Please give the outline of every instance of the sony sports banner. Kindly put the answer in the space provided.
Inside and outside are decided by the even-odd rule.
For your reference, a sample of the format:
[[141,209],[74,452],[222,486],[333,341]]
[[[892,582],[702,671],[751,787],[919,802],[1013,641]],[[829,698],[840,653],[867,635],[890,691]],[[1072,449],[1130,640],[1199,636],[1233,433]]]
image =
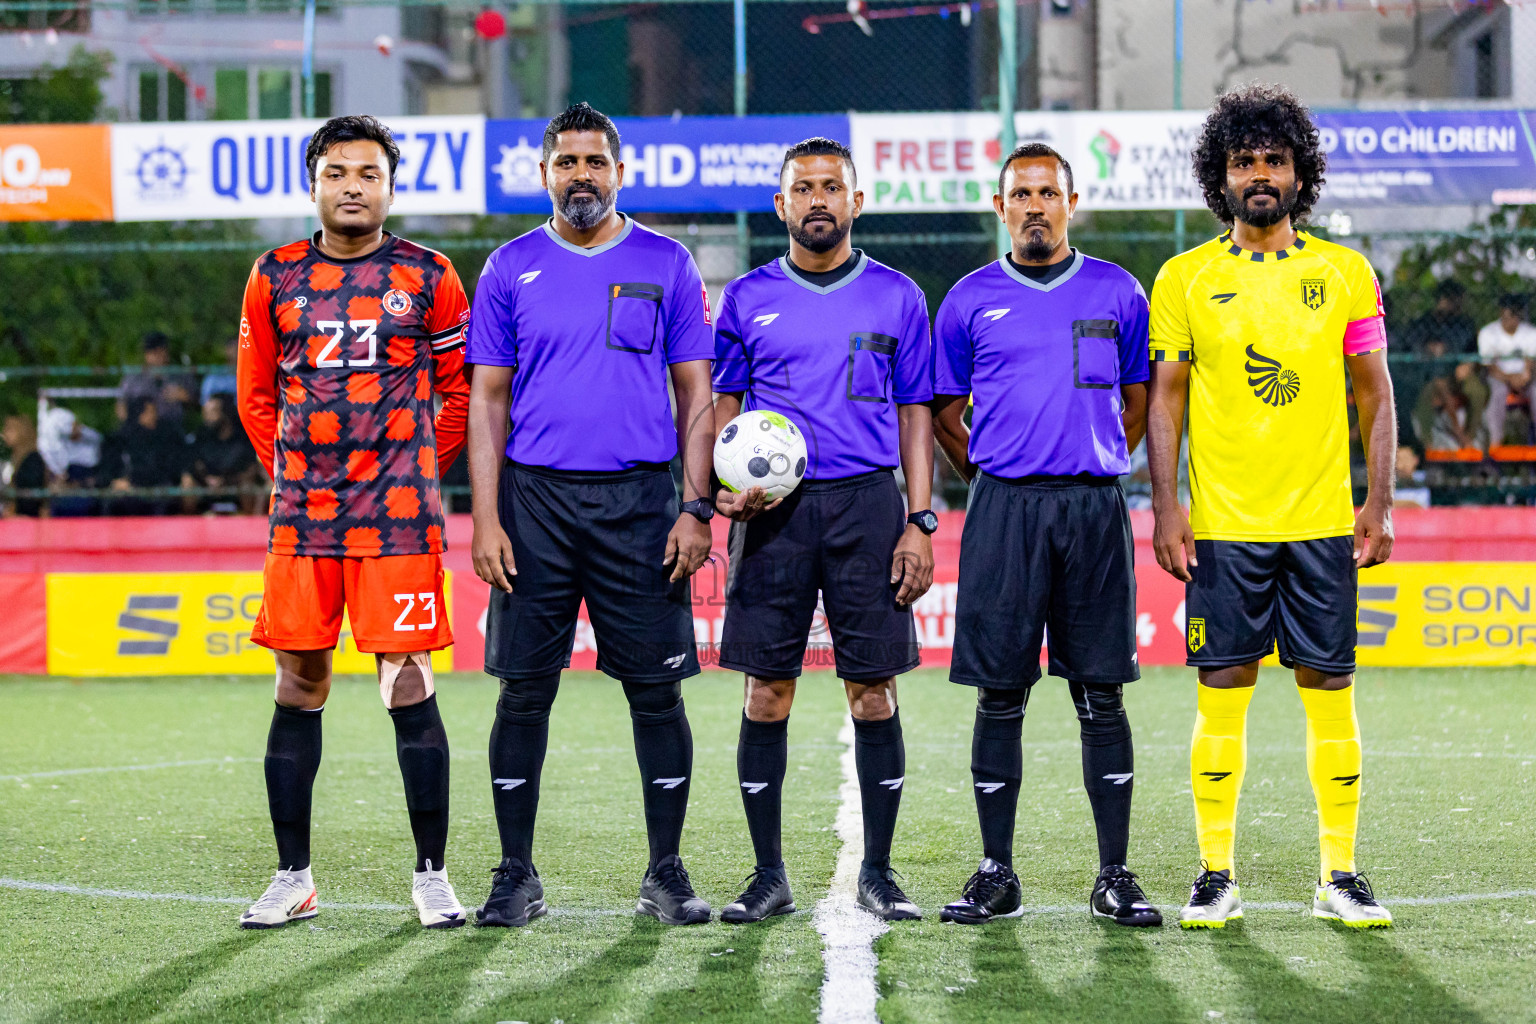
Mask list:
[[[271,674],[273,653],[251,642],[250,633],[262,601],[263,576],[258,572],[50,573],[46,579],[47,637],[47,670],[49,674],[83,676]],[[359,652],[351,642],[350,620],[344,618],[334,660],[337,673],[374,673],[374,655]],[[445,599],[451,616],[453,572],[445,572]],[[439,669],[447,670],[452,655],[444,651],[435,656]]]
[[[112,196],[117,221],[135,221],[313,216],[304,153],[310,136],[321,120],[174,122],[111,125]],[[477,116],[399,117],[385,119],[402,149],[395,182],[394,214],[479,214],[484,212],[484,119]]]
[[0,221],[112,221],[113,207],[109,172],[110,162],[109,129],[104,125],[30,125],[0,126]]
[[[1536,112],[1493,109],[1432,111],[1317,111],[1315,115],[1330,165],[1322,202],[1348,206],[1405,204],[1536,203]],[[1071,162],[1082,209],[1131,210],[1197,208],[1205,204],[1192,172],[1191,156],[1206,115],[1204,111],[1067,112],[1035,111],[1015,115],[1016,140],[1044,142],[1060,151]],[[850,114],[852,145],[866,198],[864,212],[933,212],[990,210],[1003,157],[997,115],[980,113],[862,114]]]
[[[615,118],[626,172],[620,208],[637,212],[718,212],[771,210],[786,148],[815,135],[849,142],[849,117],[842,115],[795,116]],[[492,120],[486,122],[484,194],[488,213],[550,213],[550,200],[541,181],[539,169],[545,120]]]

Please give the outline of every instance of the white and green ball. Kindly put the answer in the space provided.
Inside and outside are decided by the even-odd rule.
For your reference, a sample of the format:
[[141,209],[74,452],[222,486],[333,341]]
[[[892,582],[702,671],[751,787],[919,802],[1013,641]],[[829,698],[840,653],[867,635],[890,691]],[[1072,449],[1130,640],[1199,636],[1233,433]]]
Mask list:
[[796,488],[803,478],[807,464],[807,446],[804,435],[794,423],[777,412],[755,410],[739,415],[726,425],[717,439],[713,454],[715,471],[722,484],[733,492],[743,492],[753,487],[762,487],[771,500],[785,496]]

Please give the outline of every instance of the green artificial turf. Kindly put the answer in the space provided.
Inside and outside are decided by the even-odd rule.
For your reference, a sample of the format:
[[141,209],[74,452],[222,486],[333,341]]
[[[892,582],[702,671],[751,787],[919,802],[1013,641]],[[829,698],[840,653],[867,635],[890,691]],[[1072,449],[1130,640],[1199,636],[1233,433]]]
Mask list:
[[[646,848],[628,715],[616,682],[569,672],[555,710],[535,852],[553,914],[523,930],[423,932],[407,905],[412,854],[390,726],[371,680],[339,680],[325,714],[325,757],[315,792],[314,869],[322,901],[353,905],[277,932],[239,932],[239,905],[25,890],[0,884],[0,1021],[460,1021],[464,1022],[815,1021],[822,973],[821,944],[808,911],[827,890],[835,857],[841,688],[823,673],[806,677],[792,720],[784,847],[801,913],[755,927],[666,928],[632,913]],[[1133,932],[1091,922],[1084,907],[1097,859],[1066,688],[1048,679],[1030,706],[1016,857],[1029,906],[1047,911],[973,930],[938,924],[937,907],[956,897],[980,854],[968,768],[973,692],[916,672],[901,685],[909,764],[895,862],[928,920],[896,926],[876,942],[883,1021],[1393,1021],[1536,1021],[1536,897],[1396,907],[1397,927],[1385,933],[1344,933],[1295,909],[1261,909],[1267,903],[1309,901],[1316,867],[1316,821],[1305,771],[1301,704],[1279,671],[1267,671],[1250,714],[1250,763],[1239,818],[1239,877],[1250,914],[1217,933]],[[89,888],[247,900],[263,889],[273,858],[260,760],[270,713],[269,680],[86,681],[0,680],[0,878]],[[1362,674],[1358,704],[1367,747],[1360,861],[1386,899],[1534,890],[1536,671],[1373,671]],[[1150,670],[1126,695],[1139,746],[1131,861],[1155,903],[1181,904],[1197,866],[1186,768],[1194,683],[1186,670]],[[735,896],[752,865],[734,770],[740,680],[714,672],[685,684],[697,755],[684,853],[698,891],[718,907]],[[497,856],[485,752],[496,688],[483,678],[447,676],[439,697],[455,754],[449,871],[466,905],[484,898]]]

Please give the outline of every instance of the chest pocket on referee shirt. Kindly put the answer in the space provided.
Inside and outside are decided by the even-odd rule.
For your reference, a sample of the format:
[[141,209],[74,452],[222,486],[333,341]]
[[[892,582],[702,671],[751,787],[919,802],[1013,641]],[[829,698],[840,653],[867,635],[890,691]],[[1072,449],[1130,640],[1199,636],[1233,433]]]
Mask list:
[[856,332],[850,336],[846,394],[849,400],[887,403],[898,340],[891,336],[870,332]]
[[652,352],[661,330],[660,326],[661,308],[664,291],[662,285],[650,283],[616,283],[608,286],[608,315],[606,345],[610,349],[644,354]]
[[1074,320],[1072,326],[1073,341],[1074,385],[1080,389],[1110,389],[1118,382],[1118,322],[1110,319]]

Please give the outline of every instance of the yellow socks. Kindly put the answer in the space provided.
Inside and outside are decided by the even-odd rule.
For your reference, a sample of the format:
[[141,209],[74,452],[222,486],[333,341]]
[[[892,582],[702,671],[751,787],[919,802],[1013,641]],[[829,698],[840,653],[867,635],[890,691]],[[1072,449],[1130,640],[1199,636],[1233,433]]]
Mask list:
[[1306,754],[1308,770],[1318,807],[1321,860],[1321,881],[1329,881],[1332,871],[1355,872],[1354,854],[1361,783],[1362,759],[1359,727],[1354,708],[1353,690],[1351,686],[1340,690],[1330,691],[1298,687],[1306,715]]
[[1253,687],[1224,689],[1199,685],[1197,711],[1191,750],[1191,778],[1200,853],[1209,870],[1233,872],[1236,810],[1246,766],[1246,713],[1254,691]]

